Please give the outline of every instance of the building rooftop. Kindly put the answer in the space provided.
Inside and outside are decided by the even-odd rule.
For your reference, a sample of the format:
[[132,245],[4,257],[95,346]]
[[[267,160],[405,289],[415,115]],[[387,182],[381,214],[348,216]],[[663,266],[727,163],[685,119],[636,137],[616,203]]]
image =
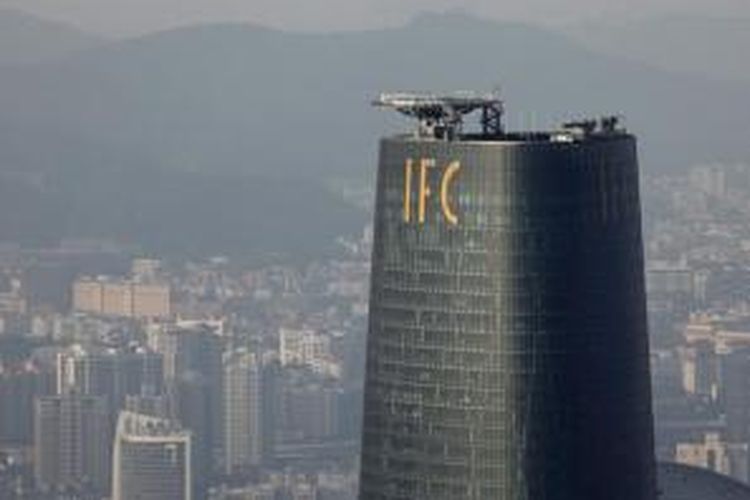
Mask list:
[[372,102],[374,106],[390,108],[410,117],[416,118],[420,124],[417,130],[419,136],[425,138],[429,137],[451,139],[459,138],[462,133],[464,116],[480,110],[482,114],[481,122],[482,133],[486,135],[497,135],[502,133],[502,125],[503,103],[494,93],[485,95],[468,92],[463,92],[451,95],[443,95],[416,93],[384,93]]
[[155,441],[172,439],[173,440],[185,440],[191,434],[182,428],[175,422],[170,420],[128,411],[122,411],[119,416],[117,426],[117,435],[127,440],[147,440],[150,438]]
[[675,463],[659,463],[658,468],[658,482],[660,494],[659,500],[750,500],[750,486],[733,479],[708,470]]
[[[503,126],[504,103],[495,93],[485,94],[470,92],[461,92],[443,95],[424,93],[383,93],[372,102],[373,106],[393,109],[402,114],[417,120],[418,124],[414,136],[419,139],[432,139],[454,141],[483,141],[532,142],[553,142],[568,143],[593,138],[605,138],[626,134],[618,116],[607,116],[597,119],[575,121],[564,123],[557,130],[546,132],[507,132]],[[466,118],[476,112],[480,113],[479,130],[474,132],[465,132],[464,127]]]

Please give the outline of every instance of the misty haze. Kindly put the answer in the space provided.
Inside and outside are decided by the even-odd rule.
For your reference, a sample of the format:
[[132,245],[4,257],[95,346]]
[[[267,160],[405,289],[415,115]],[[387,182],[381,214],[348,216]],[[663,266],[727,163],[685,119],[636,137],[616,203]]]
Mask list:
[[548,0],[509,5],[492,2],[309,2],[303,6],[265,1],[133,0],[1,0],[0,5],[0,499],[541,500],[750,500],[750,139],[750,8],[745,1],[637,1],[627,7],[577,0],[563,6]]

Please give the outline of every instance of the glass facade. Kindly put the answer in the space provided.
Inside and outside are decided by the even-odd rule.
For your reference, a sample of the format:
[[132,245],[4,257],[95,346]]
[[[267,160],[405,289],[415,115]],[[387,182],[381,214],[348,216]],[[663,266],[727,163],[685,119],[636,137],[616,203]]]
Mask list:
[[122,478],[120,482],[121,486],[118,498],[124,499],[153,500],[188,500],[191,496],[188,473],[189,465],[188,450],[185,442],[143,442],[139,443],[127,442],[122,445],[120,451],[121,470]]
[[400,136],[382,140],[378,175],[366,379],[360,499],[615,500],[654,500],[656,496],[637,161],[635,139],[624,132],[591,136],[575,142],[556,142],[544,135],[498,140],[437,140]]
[[131,412],[123,411],[119,415],[114,447],[113,462],[112,500],[189,500],[193,499],[192,458],[192,435],[187,431],[182,430],[169,420]]

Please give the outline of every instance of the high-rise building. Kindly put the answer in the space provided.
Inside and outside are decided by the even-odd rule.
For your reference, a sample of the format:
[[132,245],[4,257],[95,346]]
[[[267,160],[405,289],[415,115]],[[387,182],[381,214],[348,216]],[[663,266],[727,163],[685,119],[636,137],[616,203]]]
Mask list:
[[0,449],[5,446],[14,447],[24,447],[31,446],[33,442],[33,430],[34,398],[40,394],[41,390],[39,371],[32,363],[28,362],[13,366],[0,366]]
[[[222,425],[223,375],[222,361],[223,343],[221,338],[210,329],[197,327],[193,329],[180,329],[164,331],[154,334],[151,340],[152,347],[164,356],[164,374],[174,393],[178,380],[186,374],[198,374],[202,376],[207,387],[205,401],[208,413],[207,434],[203,437],[196,437],[201,441],[206,440],[212,451],[212,458],[218,459],[221,455],[223,439]],[[190,429],[197,433],[198,429]],[[207,475],[212,471],[206,470]]]
[[279,332],[279,357],[282,366],[307,366],[316,373],[336,378],[341,376],[341,367],[332,353],[331,337],[306,329],[297,329],[281,328]]
[[84,348],[77,344],[57,354],[57,394],[77,393],[104,397],[107,403],[112,427],[114,427],[118,411],[123,408],[128,395],[142,396],[159,396],[163,390],[163,358],[161,354],[142,349],[130,351],[121,351],[110,349]]
[[675,454],[674,458],[676,462],[689,465],[706,468],[728,476],[731,474],[731,461],[728,449],[727,443],[722,441],[718,433],[707,433],[701,442],[693,443],[678,443],[675,449]]
[[41,490],[68,489],[79,492],[104,494],[108,490],[109,478],[109,453],[111,442],[106,401],[101,397],[77,394],[43,397],[36,399],[34,426],[34,470],[36,483]]
[[338,421],[337,403],[341,394],[341,390],[323,382],[310,379],[309,373],[304,373],[297,377],[288,375],[282,384],[279,405],[279,412],[277,416],[281,433],[280,438],[287,443],[322,442],[337,437],[339,428]]
[[73,309],[78,311],[107,316],[113,316],[133,318],[164,318],[170,316],[171,310],[170,288],[168,284],[156,281],[150,282],[142,282],[127,280],[81,278],[73,284]]
[[170,418],[172,414],[171,402],[170,397],[166,394],[160,395],[129,395],[127,396],[123,407],[125,411],[147,415],[160,418]]
[[686,393],[714,399],[718,391],[719,381],[718,355],[714,344],[704,340],[688,346],[681,347],[679,351],[681,364],[682,386]]
[[[567,124],[554,132],[506,132],[501,125],[501,103],[493,97],[440,97],[391,95],[378,102],[421,119],[419,132],[382,139],[378,171],[363,428],[360,499],[627,500],[655,500],[656,488],[636,142],[614,119]],[[474,133],[463,131],[461,116],[475,110],[482,113],[482,130]]]
[[226,474],[242,474],[261,464],[263,448],[262,441],[263,428],[262,423],[262,368],[256,355],[244,348],[227,352],[224,358],[224,464]]
[[56,370],[57,394],[77,393],[89,395],[103,396],[107,398],[108,404],[114,405],[119,398],[117,386],[117,361],[115,351],[103,349],[89,349],[77,344],[71,346],[57,354]]
[[726,425],[725,439],[731,443],[744,443],[750,441],[750,348],[745,347],[719,356],[720,386],[721,384],[720,397],[721,403],[724,409]]
[[112,500],[192,500],[191,434],[183,430],[170,420],[125,411],[120,413],[114,443],[112,483]]
[[262,413],[261,417],[263,430],[262,434],[263,438],[262,442],[263,454],[265,459],[274,459],[278,434],[283,426],[279,423],[281,412],[281,403],[283,391],[283,372],[282,368],[277,360],[263,362],[262,393]]
[[180,375],[173,383],[172,406],[175,417],[185,429],[190,431],[192,436],[192,461],[194,469],[193,479],[195,486],[195,498],[203,498],[207,487],[207,481],[211,477],[213,460],[211,437],[211,389],[205,376],[195,371],[188,371]]
[[331,356],[330,338],[311,330],[303,329],[299,329],[281,328],[279,332],[279,353],[282,366],[291,365],[303,365],[311,363],[315,359]]
[[162,394],[164,390],[164,360],[161,354],[142,348],[124,351],[118,354],[120,385],[121,392],[126,395],[141,395],[156,396]]

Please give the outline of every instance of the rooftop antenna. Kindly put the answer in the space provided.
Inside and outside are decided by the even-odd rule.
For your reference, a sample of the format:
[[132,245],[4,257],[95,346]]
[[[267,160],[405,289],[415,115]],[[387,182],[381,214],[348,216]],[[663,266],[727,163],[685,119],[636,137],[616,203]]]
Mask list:
[[407,116],[415,118],[420,122],[417,132],[420,137],[428,137],[451,140],[461,135],[463,130],[464,117],[476,111],[481,111],[480,125],[484,136],[498,136],[503,133],[502,118],[504,110],[503,102],[495,92],[488,94],[480,94],[469,92],[462,92],[449,95],[440,95],[420,93],[384,93],[372,102],[373,106],[391,108]]

